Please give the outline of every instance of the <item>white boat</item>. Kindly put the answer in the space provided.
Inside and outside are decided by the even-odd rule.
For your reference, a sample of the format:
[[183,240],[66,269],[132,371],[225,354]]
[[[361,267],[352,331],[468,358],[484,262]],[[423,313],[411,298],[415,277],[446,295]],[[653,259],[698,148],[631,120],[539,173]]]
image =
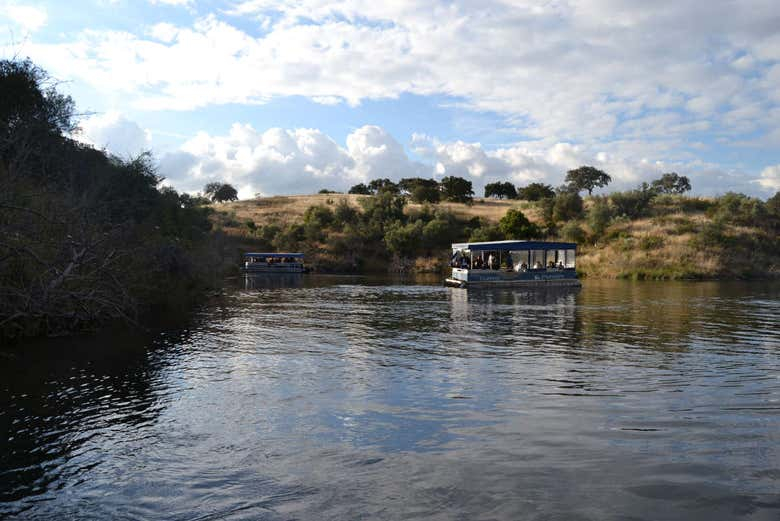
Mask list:
[[459,287],[484,286],[581,286],[575,269],[576,251],[576,243],[515,240],[502,241],[461,243],[452,244],[452,255],[451,259],[452,273],[444,282],[448,285]]
[[303,273],[305,269],[303,261],[304,253],[274,253],[245,253],[244,258],[243,271],[250,273]]

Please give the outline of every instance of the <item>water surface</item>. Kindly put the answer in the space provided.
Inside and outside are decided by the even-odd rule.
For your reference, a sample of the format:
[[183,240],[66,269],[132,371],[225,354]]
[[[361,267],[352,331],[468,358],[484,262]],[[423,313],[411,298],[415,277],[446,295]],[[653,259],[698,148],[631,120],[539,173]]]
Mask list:
[[188,520],[245,519],[779,519],[780,502],[780,286],[768,284],[587,282],[581,291],[467,290],[368,279],[309,276],[270,284],[261,280],[234,290],[195,313],[187,327],[146,334],[117,333],[46,342],[0,353],[0,516],[15,519],[165,519]]

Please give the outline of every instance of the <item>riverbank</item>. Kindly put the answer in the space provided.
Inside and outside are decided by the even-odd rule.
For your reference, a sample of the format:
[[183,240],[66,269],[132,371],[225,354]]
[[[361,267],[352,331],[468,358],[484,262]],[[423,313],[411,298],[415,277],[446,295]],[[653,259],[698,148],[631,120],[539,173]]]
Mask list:
[[[628,279],[675,280],[776,278],[780,276],[780,251],[775,218],[767,204],[735,193],[717,198],[660,196],[650,201],[635,216],[619,215],[607,197],[586,197],[579,212],[555,221],[545,201],[527,201],[475,198],[473,203],[406,204],[391,209],[396,215],[388,215],[387,206],[393,202],[386,198],[383,211],[376,212],[380,196],[334,194],[269,197],[214,205],[213,223],[229,237],[257,248],[302,250],[307,254],[307,261],[316,271],[355,273],[403,272],[408,273],[446,273],[450,242],[470,240],[495,240],[499,221],[509,210],[519,210],[549,239],[563,239],[577,242],[579,248],[578,271],[585,277],[603,279]],[[379,221],[372,231],[368,225],[366,211]]]

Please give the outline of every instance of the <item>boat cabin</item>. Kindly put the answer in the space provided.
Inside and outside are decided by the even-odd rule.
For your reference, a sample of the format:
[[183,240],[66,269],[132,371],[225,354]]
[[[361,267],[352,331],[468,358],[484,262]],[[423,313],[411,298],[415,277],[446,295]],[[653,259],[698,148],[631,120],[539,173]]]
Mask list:
[[452,244],[451,266],[452,270],[451,277],[446,280],[448,284],[459,286],[482,284],[490,285],[521,284],[579,285],[576,272],[576,243],[516,240],[461,243]]
[[304,269],[303,261],[304,253],[275,253],[244,253],[244,261],[243,270],[247,272],[270,273],[278,272],[281,273],[302,273]]

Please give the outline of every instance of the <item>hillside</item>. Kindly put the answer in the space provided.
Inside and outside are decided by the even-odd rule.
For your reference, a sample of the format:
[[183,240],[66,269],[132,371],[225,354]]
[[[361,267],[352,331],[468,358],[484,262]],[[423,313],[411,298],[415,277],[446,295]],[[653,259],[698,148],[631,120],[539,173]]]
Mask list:
[[[228,235],[245,240],[244,248],[297,249],[305,251],[312,265],[320,271],[446,271],[449,242],[502,238],[496,224],[511,209],[519,209],[541,232],[541,238],[573,240],[579,244],[580,253],[578,269],[584,276],[593,278],[690,279],[776,277],[780,272],[780,245],[777,239],[777,220],[768,204],[736,193],[712,199],[678,196],[661,196],[641,202],[642,207],[627,206],[624,199],[637,196],[637,191],[614,194],[608,198],[587,197],[572,214],[550,210],[552,203],[522,201],[476,198],[471,205],[449,202],[432,205],[407,204],[398,208],[377,210],[379,196],[331,194],[270,197],[215,205],[214,220]],[[599,208],[607,214],[600,226],[596,215]]]

